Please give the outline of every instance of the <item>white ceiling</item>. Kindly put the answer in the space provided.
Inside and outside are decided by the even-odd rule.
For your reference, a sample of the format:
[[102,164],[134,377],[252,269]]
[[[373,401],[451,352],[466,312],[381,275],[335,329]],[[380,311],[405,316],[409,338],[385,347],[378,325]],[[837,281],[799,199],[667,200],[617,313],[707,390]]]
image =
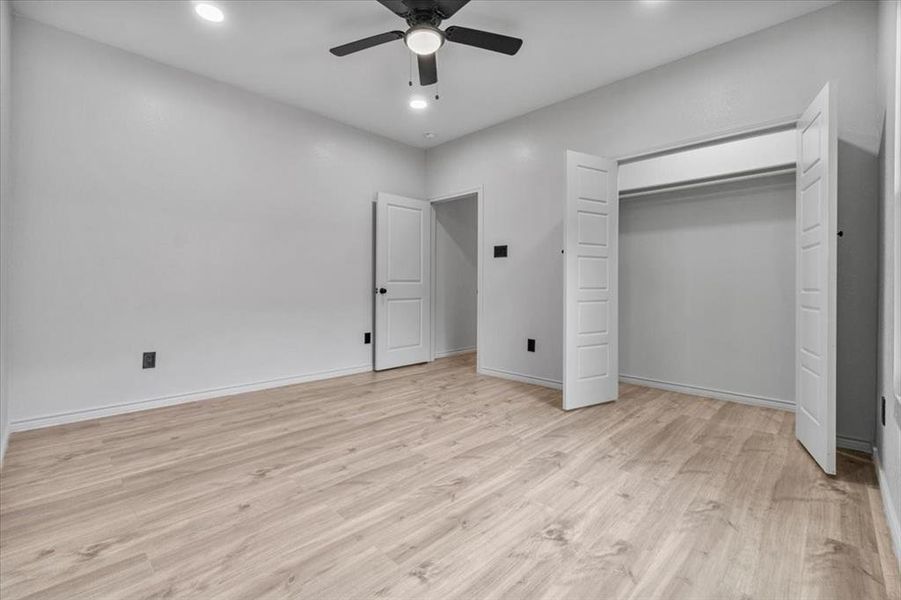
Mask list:
[[[412,145],[429,147],[832,4],[834,0],[743,0],[505,1],[473,1],[442,26],[456,24],[524,38],[522,50],[513,57],[448,43],[437,54],[440,100],[419,113],[407,107],[410,95],[419,90],[415,74],[413,92],[408,86],[410,54],[400,40],[339,59],[328,52],[330,47],[385,31],[405,28],[404,22],[374,0],[330,1],[240,0],[217,1],[227,15],[224,24],[210,24],[195,17],[190,0],[20,0],[14,3],[15,13],[303,108]],[[434,140],[423,137],[427,130],[436,134]]]

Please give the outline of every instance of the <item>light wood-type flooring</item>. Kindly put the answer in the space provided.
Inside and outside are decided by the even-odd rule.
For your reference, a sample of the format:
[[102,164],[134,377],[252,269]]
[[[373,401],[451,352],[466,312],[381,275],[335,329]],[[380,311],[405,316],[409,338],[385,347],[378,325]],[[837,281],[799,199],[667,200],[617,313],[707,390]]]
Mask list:
[[793,437],[793,414],[623,384],[618,402],[568,413],[561,410],[559,391],[476,375],[472,354],[387,372],[353,376],[14,434],[0,478],[0,599],[24,598],[403,599],[494,598],[661,599],[898,599],[900,578],[891,551],[872,463],[863,455],[840,453],[837,478],[825,477]]

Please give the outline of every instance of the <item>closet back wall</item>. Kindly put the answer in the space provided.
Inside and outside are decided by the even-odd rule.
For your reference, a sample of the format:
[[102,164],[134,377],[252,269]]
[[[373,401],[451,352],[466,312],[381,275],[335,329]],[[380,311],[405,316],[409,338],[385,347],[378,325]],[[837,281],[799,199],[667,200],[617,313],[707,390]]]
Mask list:
[[[11,421],[18,428],[119,411],[130,402],[140,407],[173,401],[192,393],[216,395],[240,390],[242,386],[371,368],[371,346],[363,345],[363,333],[372,329],[372,201],[377,190],[424,198],[424,153],[329,120],[21,18],[13,20],[14,190],[11,280]],[[141,370],[141,353],[146,350],[158,351],[155,370]]]
[[745,396],[754,399],[794,406],[795,176],[791,174],[744,182],[623,199],[620,211],[620,371],[623,376],[646,379],[648,383],[687,386]]

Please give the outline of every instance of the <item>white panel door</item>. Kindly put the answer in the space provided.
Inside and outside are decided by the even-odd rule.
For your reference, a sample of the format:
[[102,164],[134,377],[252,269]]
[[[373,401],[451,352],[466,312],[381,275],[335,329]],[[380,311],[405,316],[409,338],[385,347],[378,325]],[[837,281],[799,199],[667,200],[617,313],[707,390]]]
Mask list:
[[618,397],[618,219],[617,166],[615,161],[579,153],[567,151],[567,183],[564,220],[564,307],[565,313],[563,407],[567,410],[614,400]]
[[431,324],[430,305],[430,224],[431,210],[429,202],[379,192],[377,200],[376,223],[376,251],[375,280],[376,284],[375,369],[380,370],[429,361]]
[[836,108],[832,92],[828,83],[803,114],[797,127],[796,276],[796,436],[826,473],[835,474],[836,431],[835,424],[836,363],[837,167]]

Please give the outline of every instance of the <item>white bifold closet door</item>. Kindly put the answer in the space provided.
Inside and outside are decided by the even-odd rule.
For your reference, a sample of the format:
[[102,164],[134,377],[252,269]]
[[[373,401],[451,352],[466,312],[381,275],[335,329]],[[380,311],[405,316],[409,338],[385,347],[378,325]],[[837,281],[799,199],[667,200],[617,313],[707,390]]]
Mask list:
[[826,473],[835,474],[836,432],[836,284],[837,262],[837,154],[836,109],[833,93],[828,83],[804,112],[797,126],[796,273],[796,436]]
[[565,314],[563,382],[563,408],[567,410],[615,400],[618,395],[618,216],[617,165],[615,161],[568,150],[566,160],[567,179],[564,213],[564,310]]
[[379,192],[377,199],[376,219],[375,312],[375,369],[380,370],[429,361],[431,352],[430,338],[431,330],[430,284],[431,246],[431,208],[429,202]]

